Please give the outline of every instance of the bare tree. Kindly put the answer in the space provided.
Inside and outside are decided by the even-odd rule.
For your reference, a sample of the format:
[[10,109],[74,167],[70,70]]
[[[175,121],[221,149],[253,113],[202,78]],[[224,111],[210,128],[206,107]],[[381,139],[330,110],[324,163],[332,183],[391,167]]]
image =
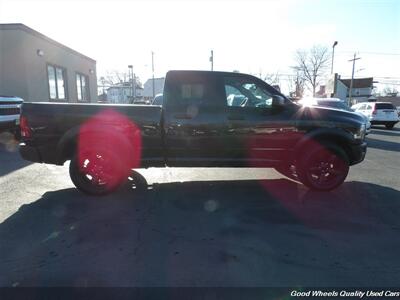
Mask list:
[[105,81],[106,84],[111,86],[114,85],[124,82],[126,82],[128,78],[129,80],[129,76],[128,72],[123,72],[115,70],[110,70],[112,71],[106,71],[106,73],[104,77]]
[[293,67],[310,87],[314,97],[315,95],[317,86],[319,86],[322,77],[326,72],[329,66],[330,58],[331,58],[330,53],[327,47],[319,46],[314,46],[308,50],[297,50],[295,55],[296,65]]
[[[104,76],[100,76],[99,79],[99,84],[100,82],[102,86],[108,86],[108,87],[117,85],[122,83],[131,82],[132,79],[130,74],[127,72],[123,72],[116,70],[108,70],[110,71],[106,71],[106,73]],[[141,79],[137,76],[135,76],[135,80],[136,86],[137,88],[142,86]]]
[[277,73],[268,73],[261,77],[261,79],[268,83],[268,84],[273,85],[280,85],[280,76],[279,72],[275,72]]
[[398,91],[394,86],[386,85],[383,89],[383,91],[382,91],[385,96],[397,96],[398,92]]
[[303,94],[304,94],[305,82],[304,78],[300,72],[296,70],[295,69],[295,74],[291,75],[288,75],[288,83],[289,93],[291,97],[298,98],[302,98]]

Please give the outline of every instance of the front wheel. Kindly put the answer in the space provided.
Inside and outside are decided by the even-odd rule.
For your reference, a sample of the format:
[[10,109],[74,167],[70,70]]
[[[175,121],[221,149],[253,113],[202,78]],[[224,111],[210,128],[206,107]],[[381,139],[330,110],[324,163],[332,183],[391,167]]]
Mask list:
[[299,180],[298,177],[295,166],[292,164],[287,164],[283,163],[275,167],[275,170],[281,174],[293,180]]
[[124,169],[124,167],[118,157],[114,154],[108,151],[99,149],[93,150],[92,148],[87,150],[80,151],[71,159],[69,170],[71,180],[78,189],[86,194],[99,196],[109,194],[119,188],[125,180],[127,173]]
[[298,167],[297,169],[300,181],[305,185],[312,189],[324,191],[328,191],[337,187],[343,183],[347,176],[349,171],[349,160],[347,155],[343,149],[333,144],[316,145],[310,149],[307,149],[305,157],[299,160]]

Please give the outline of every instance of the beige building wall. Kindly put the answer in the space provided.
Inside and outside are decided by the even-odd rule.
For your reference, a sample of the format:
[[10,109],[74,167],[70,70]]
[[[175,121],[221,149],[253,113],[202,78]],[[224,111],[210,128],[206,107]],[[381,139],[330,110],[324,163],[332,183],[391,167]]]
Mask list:
[[81,74],[86,75],[89,80],[89,98],[90,102],[97,102],[97,92],[96,61],[73,50],[21,24],[0,24],[0,94],[20,97],[29,102],[33,102],[56,101],[50,100],[47,67],[48,64],[59,66],[65,69],[66,73],[66,91],[67,93],[65,102],[78,102],[76,76],[77,72]]

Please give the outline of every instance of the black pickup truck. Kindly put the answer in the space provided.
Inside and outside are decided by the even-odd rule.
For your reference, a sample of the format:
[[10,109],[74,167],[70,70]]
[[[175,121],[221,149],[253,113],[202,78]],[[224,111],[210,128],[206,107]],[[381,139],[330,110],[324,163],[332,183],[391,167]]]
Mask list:
[[350,166],[361,162],[366,155],[365,130],[365,120],[355,113],[319,107],[306,107],[295,104],[265,82],[253,76],[237,73],[200,71],[169,71],[166,77],[162,106],[148,105],[69,104],[55,103],[24,103],[21,118],[21,136],[20,152],[25,160],[61,165],[70,159],[70,176],[76,187],[86,193],[97,195],[106,194],[118,188],[136,168],[159,167],[273,167],[313,189],[330,190],[340,185],[347,176]]

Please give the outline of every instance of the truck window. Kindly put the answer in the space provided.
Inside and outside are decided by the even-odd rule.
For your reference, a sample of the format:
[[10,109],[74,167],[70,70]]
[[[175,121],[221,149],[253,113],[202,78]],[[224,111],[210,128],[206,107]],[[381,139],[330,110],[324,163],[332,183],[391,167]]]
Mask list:
[[228,106],[251,107],[269,108],[272,104],[272,94],[267,91],[262,87],[258,84],[246,78],[231,77],[227,77],[225,80],[225,86],[226,102]]
[[181,87],[180,99],[187,102],[194,101],[202,101],[203,98],[204,100],[204,84],[198,83],[196,84],[182,84]]
[[218,80],[208,74],[207,76],[201,74],[181,73],[179,74],[171,74],[165,90],[166,105],[171,106],[176,106],[184,108],[190,106],[213,106],[218,105],[221,101],[220,95],[223,93],[218,93]]

